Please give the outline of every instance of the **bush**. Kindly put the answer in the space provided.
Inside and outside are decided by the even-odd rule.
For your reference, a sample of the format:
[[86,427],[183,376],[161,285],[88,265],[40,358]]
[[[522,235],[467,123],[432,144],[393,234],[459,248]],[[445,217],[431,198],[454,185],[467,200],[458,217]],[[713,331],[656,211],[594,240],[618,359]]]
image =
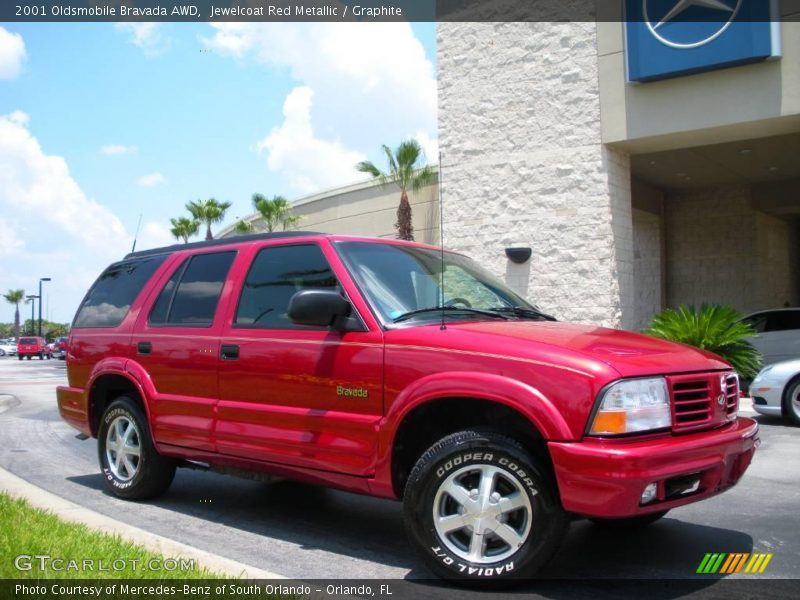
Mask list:
[[681,305],[677,310],[668,309],[655,316],[649,328],[645,333],[658,338],[682,343],[715,353],[731,364],[742,378],[753,379],[762,366],[762,356],[745,338],[757,333],[751,326],[741,321],[742,315],[730,306],[711,304],[703,304],[698,312],[693,306]]

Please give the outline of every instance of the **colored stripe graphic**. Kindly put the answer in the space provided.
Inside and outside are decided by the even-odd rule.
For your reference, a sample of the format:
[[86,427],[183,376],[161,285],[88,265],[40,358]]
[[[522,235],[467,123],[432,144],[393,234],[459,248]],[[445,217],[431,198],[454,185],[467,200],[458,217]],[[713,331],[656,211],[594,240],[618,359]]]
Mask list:
[[740,573],[745,566],[744,573],[757,574],[763,573],[773,556],[773,553],[706,553],[703,559],[697,569],[696,573],[701,574],[729,574]]

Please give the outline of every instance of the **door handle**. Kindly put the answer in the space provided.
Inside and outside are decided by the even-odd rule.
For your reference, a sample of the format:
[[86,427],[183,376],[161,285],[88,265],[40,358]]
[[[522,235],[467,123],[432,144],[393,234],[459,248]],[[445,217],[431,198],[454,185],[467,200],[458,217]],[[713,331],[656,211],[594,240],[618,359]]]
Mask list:
[[239,345],[221,345],[221,358],[224,360],[237,360],[239,357]]
[[144,341],[142,342],[138,342],[137,347],[137,353],[140,355],[149,355],[152,350],[152,343]]

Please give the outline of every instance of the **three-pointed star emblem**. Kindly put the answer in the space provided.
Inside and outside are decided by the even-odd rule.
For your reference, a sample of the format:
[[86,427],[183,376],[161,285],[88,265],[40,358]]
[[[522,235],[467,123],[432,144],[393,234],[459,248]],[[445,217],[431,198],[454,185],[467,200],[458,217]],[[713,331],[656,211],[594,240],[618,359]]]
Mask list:
[[734,13],[734,8],[725,3],[720,0],[678,0],[674,6],[653,28],[656,29],[672,20],[689,8],[694,6],[719,10]]

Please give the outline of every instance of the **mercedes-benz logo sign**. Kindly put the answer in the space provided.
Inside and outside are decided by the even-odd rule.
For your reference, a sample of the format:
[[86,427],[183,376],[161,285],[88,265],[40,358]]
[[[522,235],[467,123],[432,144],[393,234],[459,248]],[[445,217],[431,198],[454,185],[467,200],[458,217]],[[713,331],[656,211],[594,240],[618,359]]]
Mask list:
[[[703,46],[715,40],[729,28],[738,14],[743,0],[643,0],[643,12],[645,23],[654,37],[667,46],[678,49],[689,49]],[[678,18],[691,7],[710,9],[718,12],[719,16],[712,21],[683,21]]]

